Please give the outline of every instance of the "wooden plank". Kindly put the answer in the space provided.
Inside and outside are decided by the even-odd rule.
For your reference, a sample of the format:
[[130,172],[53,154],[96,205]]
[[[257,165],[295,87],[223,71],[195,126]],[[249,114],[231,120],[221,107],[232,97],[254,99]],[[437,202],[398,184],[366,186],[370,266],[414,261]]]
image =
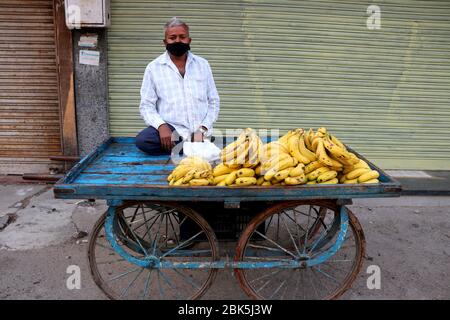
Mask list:
[[143,185],[141,184],[150,185],[155,185],[162,186],[167,185],[166,178],[168,174],[136,174],[132,175],[124,174],[98,174],[82,173],[72,182],[75,184],[104,185]]
[[72,34],[65,24],[65,19],[64,4],[63,0],[53,0],[53,4],[56,34],[56,42],[57,62],[58,72],[59,94],[59,100],[61,120],[62,143],[63,155],[78,156],[78,147],[76,127],[75,97],[74,90],[73,64],[72,43]]
[[62,183],[72,183],[73,181],[87,166],[95,161],[97,157],[99,157],[109,146],[112,142],[112,138],[110,138],[105,141],[98,147],[94,150],[93,150],[82,159],[72,168],[70,170],[66,175],[63,180]]
[[59,198],[74,199],[79,198],[134,200],[179,201],[222,201],[226,200],[243,201],[280,201],[295,200],[318,199],[342,199],[361,198],[384,197],[396,197],[400,195],[400,188],[396,185],[391,183],[389,184],[359,185],[339,185],[339,187],[331,185],[274,186],[264,187],[261,186],[233,188],[212,186],[204,187],[177,187],[157,185],[129,185],[131,186],[119,185],[100,186],[92,185],[70,185],[56,184],[54,188],[55,197]]
[[164,174],[169,175],[170,173],[175,167],[173,164],[167,165],[143,164],[145,165],[114,163],[114,166],[110,163],[101,163],[99,164],[93,164],[87,167],[83,172],[84,173],[110,174]]
[[103,155],[95,161],[97,163],[112,163],[135,164],[167,164],[171,163],[169,156],[149,156],[145,157],[139,156],[120,156],[122,157],[115,156]]

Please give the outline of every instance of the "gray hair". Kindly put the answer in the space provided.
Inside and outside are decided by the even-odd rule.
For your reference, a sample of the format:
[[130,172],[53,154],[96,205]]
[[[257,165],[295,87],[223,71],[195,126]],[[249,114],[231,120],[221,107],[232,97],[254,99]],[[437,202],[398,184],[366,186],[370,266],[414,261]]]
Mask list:
[[176,17],[172,17],[165,25],[164,30],[164,36],[166,33],[167,29],[173,27],[182,26],[186,28],[189,35],[189,26],[185,23]]

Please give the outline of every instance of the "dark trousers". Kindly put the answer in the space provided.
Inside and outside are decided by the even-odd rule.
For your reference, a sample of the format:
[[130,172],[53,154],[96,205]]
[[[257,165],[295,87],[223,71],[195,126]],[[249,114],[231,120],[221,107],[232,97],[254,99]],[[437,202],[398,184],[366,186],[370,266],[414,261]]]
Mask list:
[[[171,153],[166,151],[161,148],[160,138],[158,130],[153,127],[149,126],[149,127],[141,131],[136,137],[135,143],[138,148],[143,151],[151,155],[167,155]],[[174,127],[168,124],[173,133],[175,131],[175,138],[178,138],[178,141],[175,141],[176,145],[182,141],[182,138],[175,130]]]

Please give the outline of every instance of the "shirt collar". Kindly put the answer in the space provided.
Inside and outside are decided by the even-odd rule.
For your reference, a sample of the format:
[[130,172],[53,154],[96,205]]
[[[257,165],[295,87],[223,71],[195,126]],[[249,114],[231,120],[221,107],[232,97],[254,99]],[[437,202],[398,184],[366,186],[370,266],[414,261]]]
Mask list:
[[[166,50],[162,57],[161,61],[161,64],[173,64],[172,60],[170,58],[168,51]],[[191,62],[195,60],[195,55],[188,51],[187,61],[186,62],[186,66],[191,63]]]

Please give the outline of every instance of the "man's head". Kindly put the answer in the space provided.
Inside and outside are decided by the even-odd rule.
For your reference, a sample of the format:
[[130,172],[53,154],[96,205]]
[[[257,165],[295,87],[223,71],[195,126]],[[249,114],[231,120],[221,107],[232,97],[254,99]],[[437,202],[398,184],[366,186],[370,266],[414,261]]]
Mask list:
[[187,24],[178,19],[179,18],[174,17],[167,22],[164,29],[165,34],[164,43],[168,51],[172,54],[176,56],[181,56],[187,52],[190,48],[191,39],[189,36],[189,28]]

